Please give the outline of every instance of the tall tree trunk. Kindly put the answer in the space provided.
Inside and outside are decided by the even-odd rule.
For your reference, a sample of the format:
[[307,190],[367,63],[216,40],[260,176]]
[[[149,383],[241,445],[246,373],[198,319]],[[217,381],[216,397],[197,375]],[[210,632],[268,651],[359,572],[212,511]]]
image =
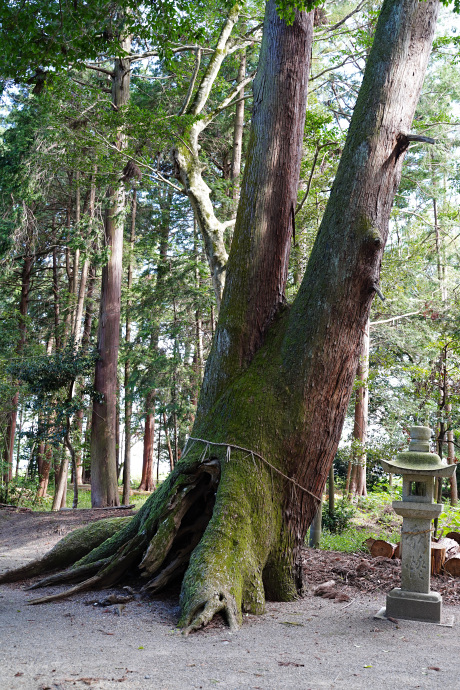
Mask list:
[[167,448],[170,465],[170,471],[172,472],[174,468],[174,457],[172,449],[170,440],[170,436],[168,426],[165,411],[162,414]]
[[[19,304],[19,337],[16,348],[16,354],[20,354],[23,350],[26,342],[27,327],[26,320],[28,309],[32,268],[33,268],[34,257],[30,256],[27,252],[24,258],[21,276],[21,294]],[[12,480],[13,472],[13,461],[15,438],[17,419],[17,410],[19,399],[19,391],[17,391],[10,402],[10,410],[7,416],[5,439],[5,447],[3,455],[4,464],[3,481],[6,485]]]
[[[158,228],[159,236],[159,255],[154,293],[154,297],[159,305],[164,298],[165,281],[169,268],[168,256],[167,256],[171,218],[172,196],[171,190],[167,189],[160,197],[161,222]],[[148,390],[145,403],[145,415],[142,476],[139,488],[149,490],[153,490],[153,462],[155,415],[155,392],[153,380],[147,380]],[[158,322],[155,317],[151,326],[150,349],[153,355],[158,352],[159,330]],[[152,379],[151,372],[148,378]]]
[[[452,426],[452,404],[449,402],[446,407],[446,412],[448,416],[447,447],[447,460],[448,464],[455,464],[456,460],[454,440],[454,432]],[[458,503],[458,496],[457,477],[455,472],[450,480],[451,492],[451,505],[455,507]]]
[[[284,293],[301,152],[312,37],[312,13],[297,13],[292,27],[278,18],[275,0],[268,0],[258,75],[254,88],[254,109],[248,156],[220,316],[212,350],[206,368],[194,429],[181,461],[128,527],[78,563],[97,573],[79,588],[115,582],[136,563],[146,581],[144,591],[154,592],[183,573],[180,623],[189,631],[207,623],[220,610],[234,628],[241,622],[242,610],[258,613],[264,610],[265,597],[289,601],[302,589],[301,552],[307,528],[316,512],[340,436],[361,349],[362,336],[378,280],[392,202],[399,181],[410,128],[428,60],[439,4],[414,0],[385,0],[341,161],[326,210],[301,287],[291,309],[285,305]],[[111,561],[98,572],[97,562],[110,556]]]
[[43,459],[39,482],[39,487],[37,493],[38,498],[45,497],[47,492],[49,480],[50,471],[52,463],[53,457],[53,450],[51,445],[43,443]]
[[133,189],[132,197],[131,216],[131,228],[129,244],[129,252],[127,276],[127,286],[128,298],[127,296],[125,331],[125,341],[127,348],[124,371],[125,431],[125,441],[123,471],[123,505],[129,505],[130,497],[131,461],[131,449],[132,435],[131,431],[132,405],[131,393],[129,388],[130,380],[130,361],[129,348],[131,341],[131,318],[132,299],[131,294],[133,278],[133,265],[135,234],[137,203],[137,190]]
[[[239,199],[239,177],[241,173],[242,147],[243,142],[244,120],[245,109],[244,98],[244,85],[238,92],[238,101],[236,106],[234,124],[231,172],[230,176],[233,183],[232,195],[234,200]],[[246,74],[246,51],[244,48],[241,53],[237,82],[239,84],[243,84]]]
[[19,473],[20,458],[21,442],[21,436],[23,425],[24,411],[22,407],[20,416],[18,433],[17,437],[16,452],[16,460],[15,477],[17,480]]
[[[105,218],[105,240],[110,253],[107,265],[103,267],[98,338],[98,359],[95,369],[94,388],[98,395],[93,402],[91,437],[91,491],[93,507],[101,507],[119,504],[116,458],[116,423],[117,371],[120,331],[120,314],[122,267],[123,232],[125,204],[125,189],[123,181],[117,181],[108,191],[108,206]],[[114,70],[112,84],[112,100],[116,110],[123,111],[129,99],[130,73],[130,60],[124,57],[116,60]],[[125,135],[120,128],[117,137],[117,149],[124,150],[126,143]],[[128,38],[122,41],[121,47],[126,53],[130,52],[131,40]]]
[[139,490],[150,491],[154,491],[154,480],[153,476],[154,462],[154,440],[155,418],[155,391],[151,391],[146,395],[145,410],[144,441],[143,442],[143,456],[142,475]]

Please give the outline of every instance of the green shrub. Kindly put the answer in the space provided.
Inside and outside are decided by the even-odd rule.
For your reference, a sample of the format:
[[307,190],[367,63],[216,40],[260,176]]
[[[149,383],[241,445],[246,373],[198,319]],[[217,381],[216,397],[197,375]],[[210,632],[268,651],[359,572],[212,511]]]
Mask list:
[[347,499],[343,498],[336,503],[335,510],[331,513],[327,510],[323,510],[322,521],[322,527],[332,533],[337,533],[339,534],[346,530],[349,526],[351,521],[355,514],[355,508]]

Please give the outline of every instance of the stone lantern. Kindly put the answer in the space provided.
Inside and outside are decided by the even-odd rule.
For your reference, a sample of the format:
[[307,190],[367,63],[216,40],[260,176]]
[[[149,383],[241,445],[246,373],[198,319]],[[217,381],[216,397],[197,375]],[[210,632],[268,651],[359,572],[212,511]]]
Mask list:
[[418,426],[410,429],[411,439],[408,452],[403,452],[397,455],[396,460],[390,462],[382,461],[383,468],[388,472],[402,475],[403,479],[402,501],[394,501],[392,505],[396,513],[403,516],[403,523],[401,533],[401,587],[391,590],[386,599],[386,608],[380,614],[397,618],[439,623],[441,622],[442,598],[439,593],[430,591],[431,545],[432,520],[442,512],[442,505],[433,503],[435,478],[448,477],[453,475],[456,465],[444,465],[439,456],[429,452],[430,428]]

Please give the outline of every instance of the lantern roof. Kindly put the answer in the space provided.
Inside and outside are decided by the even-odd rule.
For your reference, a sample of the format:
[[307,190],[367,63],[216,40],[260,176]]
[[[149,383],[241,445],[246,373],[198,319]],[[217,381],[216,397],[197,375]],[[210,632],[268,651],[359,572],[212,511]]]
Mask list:
[[431,434],[431,428],[418,426],[410,429],[411,440],[408,451],[399,453],[394,461],[381,461],[382,465],[387,472],[404,475],[422,475],[444,477],[452,476],[456,468],[455,464],[450,465],[444,464],[438,454],[429,452],[429,445]]

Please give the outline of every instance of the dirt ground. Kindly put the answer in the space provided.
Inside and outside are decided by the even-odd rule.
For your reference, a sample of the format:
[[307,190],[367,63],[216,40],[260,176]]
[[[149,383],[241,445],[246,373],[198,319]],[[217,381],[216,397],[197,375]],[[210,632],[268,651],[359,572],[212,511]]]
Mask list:
[[[90,687],[96,690],[133,689],[177,690],[195,688],[316,690],[322,688],[353,689],[376,688],[441,688],[447,690],[460,688],[458,656],[460,645],[460,583],[449,578],[433,578],[432,587],[443,593],[445,616],[459,619],[450,627],[403,621],[375,620],[374,615],[385,602],[385,594],[399,581],[399,563],[386,559],[305,549],[305,563],[308,591],[304,598],[288,604],[269,602],[264,616],[245,615],[242,629],[232,635],[220,618],[207,628],[186,638],[175,627],[178,616],[178,592],[146,601],[135,599],[124,605],[93,605],[109,593],[103,591],[84,593],[70,600],[34,607],[27,604],[37,593],[23,590],[24,583],[0,586],[0,690],[78,690]],[[20,565],[45,552],[72,529],[93,520],[126,513],[115,511],[68,511],[57,513],[34,513],[0,508],[0,571]],[[314,596],[316,586],[331,580],[336,583],[324,589],[325,596]],[[44,592],[51,593],[58,590],[48,587]]]

